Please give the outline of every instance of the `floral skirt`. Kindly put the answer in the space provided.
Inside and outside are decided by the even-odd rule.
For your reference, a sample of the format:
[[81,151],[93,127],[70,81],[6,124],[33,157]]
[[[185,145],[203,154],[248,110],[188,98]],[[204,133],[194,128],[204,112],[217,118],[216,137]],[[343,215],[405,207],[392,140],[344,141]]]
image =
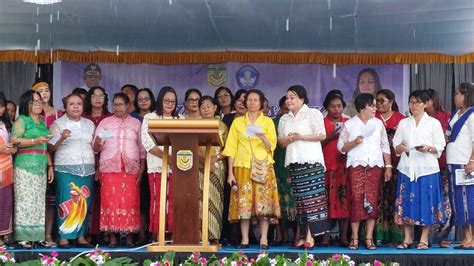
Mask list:
[[259,183],[255,182],[250,179],[250,169],[239,167],[233,169],[238,187],[237,191],[232,190],[231,194],[229,210],[229,222],[238,222],[242,219],[261,218],[274,218],[279,219],[281,215],[275,174],[273,168],[269,167],[268,175],[265,183]]
[[445,209],[443,204],[443,200],[441,188],[441,176],[440,172],[433,174],[420,177],[415,181],[411,182],[409,177],[399,172],[397,173],[397,186],[395,206],[395,223],[402,225],[419,225],[426,226],[446,222]]
[[137,174],[128,174],[124,172],[119,173],[101,173],[100,179],[101,181],[101,201],[100,230],[104,231],[125,233],[138,232],[140,225],[140,184],[137,184],[138,176]]

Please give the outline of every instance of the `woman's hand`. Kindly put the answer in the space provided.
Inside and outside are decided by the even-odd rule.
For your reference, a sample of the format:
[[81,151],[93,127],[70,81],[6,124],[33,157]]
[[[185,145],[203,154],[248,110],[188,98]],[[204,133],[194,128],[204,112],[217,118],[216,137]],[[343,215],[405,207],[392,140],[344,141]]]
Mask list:
[[254,134],[261,140],[264,141],[267,139],[265,133],[263,132],[261,132],[259,133]]
[[52,166],[48,166],[47,169],[48,167],[47,171],[47,175],[48,183],[51,184],[53,182],[54,178],[54,170]]
[[229,172],[227,180],[227,182],[231,187],[232,185],[232,183],[236,183],[236,180],[233,174],[234,173]]
[[474,170],[474,161],[473,163],[470,159],[469,163],[464,166],[464,168],[466,175],[471,175]]
[[357,139],[354,139],[354,143],[357,145],[361,144],[363,142],[364,136],[360,135],[355,138]]
[[431,146],[425,145],[420,145],[422,146],[415,149],[418,151],[424,153],[431,152]]
[[16,153],[17,149],[17,148],[12,145],[14,144],[8,143],[6,144],[0,145],[0,152],[3,153],[8,154],[12,154]]
[[396,149],[395,150],[397,154],[402,154],[404,152],[408,152],[408,148],[405,142],[403,142],[394,148]]
[[71,131],[68,129],[64,129],[61,134],[60,139],[62,141],[68,138],[69,136],[70,138]]
[[335,139],[339,139],[338,138],[340,134],[340,130],[337,130],[335,129],[333,130],[327,135],[326,140],[330,141]]
[[35,139],[33,139],[33,144],[47,144],[53,136],[51,135],[50,135],[46,137],[39,137]]
[[385,170],[384,174],[384,178],[385,182],[391,181],[389,180],[392,178],[393,174],[392,167],[386,167]]

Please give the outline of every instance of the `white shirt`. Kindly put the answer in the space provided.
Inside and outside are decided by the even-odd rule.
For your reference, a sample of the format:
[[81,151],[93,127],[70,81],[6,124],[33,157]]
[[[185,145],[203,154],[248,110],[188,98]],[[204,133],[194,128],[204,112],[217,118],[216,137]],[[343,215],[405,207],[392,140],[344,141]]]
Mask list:
[[[455,141],[448,143],[446,150],[447,152],[447,164],[459,164],[464,165],[468,163],[471,156],[473,146],[474,134],[474,115],[472,112],[462,127]],[[456,122],[460,117],[458,110],[450,122],[451,129]]]
[[82,176],[87,176],[95,173],[95,157],[92,145],[93,136],[95,128],[94,124],[91,120],[81,117],[79,121],[70,120],[67,115],[63,115],[63,116],[54,121],[50,128],[51,134],[56,135],[60,134],[64,129],[68,129],[72,132],[69,137],[65,139],[57,149],[54,158],[54,166],[56,171],[69,173]]
[[[291,111],[288,113],[283,115],[280,120],[278,130],[278,135],[281,138],[285,138],[291,133],[298,133],[301,135],[326,135],[323,117],[320,111],[313,108],[309,108],[305,103],[295,116]],[[292,163],[312,163],[310,164],[321,163],[324,167],[324,157],[322,151],[321,142],[305,141],[299,140],[289,144],[286,149],[285,166],[287,166]]]
[[[442,153],[446,144],[443,130],[439,121],[425,113],[424,114],[417,127],[413,116],[408,117],[400,121],[396,132],[393,139],[393,147],[396,147],[404,141],[409,150],[409,157],[406,152],[401,154],[401,158],[398,167],[399,171],[409,177],[412,182],[416,181],[420,177],[436,173],[440,171],[439,167],[438,160]],[[418,152],[414,147],[421,145],[426,145],[433,146],[437,149],[437,154],[426,152],[427,153]]]
[[337,147],[340,152],[344,154],[345,153],[341,151],[345,143],[355,140],[360,135],[364,136],[363,142],[357,145],[347,152],[347,158],[346,167],[366,166],[373,167],[377,166],[380,167],[384,167],[384,162],[383,153],[390,154],[390,147],[384,125],[380,120],[374,117],[368,120],[366,125],[361,121],[358,115],[357,115],[345,122],[343,127],[339,136]]
[[[160,116],[155,112],[151,112],[144,116],[141,128],[141,136],[142,144],[144,148],[147,152],[147,166],[148,168],[147,173],[162,173],[162,159],[159,157],[154,155],[149,152],[153,147],[157,146],[154,140],[148,132],[148,124],[149,120],[156,119],[173,119],[173,117],[166,117]],[[168,173],[171,173],[172,171],[171,167],[168,168]],[[179,115],[179,119],[184,119],[183,115]],[[162,151],[164,148],[163,146],[158,146]],[[170,151],[171,153],[171,146]]]

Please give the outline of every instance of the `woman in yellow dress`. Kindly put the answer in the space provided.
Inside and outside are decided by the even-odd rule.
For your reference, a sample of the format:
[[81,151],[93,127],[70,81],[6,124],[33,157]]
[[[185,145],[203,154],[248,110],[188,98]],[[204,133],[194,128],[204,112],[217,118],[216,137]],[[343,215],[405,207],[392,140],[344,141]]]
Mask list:
[[[273,156],[277,141],[275,126],[271,118],[267,117],[262,113],[264,98],[263,93],[259,90],[254,89],[248,91],[244,102],[248,111],[246,115],[235,119],[230,129],[223,155],[228,157],[228,162],[229,168],[227,181],[233,188],[231,192],[231,197],[229,209],[229,222],[240,222],[242,237],[240,248],[249,248],[249,235],[250,219],[255,218],[259,219],[260,229],[261,233],[260,244],[260,249],[268,249],[268,236],[269,219],[274,218],[280,219],[280,207],[276,179],[272,164],[274,163]],[[255,178],[251,179],[251,175],[252,161],[256,162],[260,162],[265,159],[268,164],[266,170],[266,175],[261,179]]]

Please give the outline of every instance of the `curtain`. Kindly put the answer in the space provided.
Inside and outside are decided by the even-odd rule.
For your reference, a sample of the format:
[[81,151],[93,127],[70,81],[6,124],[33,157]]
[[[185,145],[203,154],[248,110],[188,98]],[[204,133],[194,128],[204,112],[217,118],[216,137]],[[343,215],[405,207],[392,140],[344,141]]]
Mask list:
[[441,64],[438,63],[434,64],[426,64],[410,65],[410,90],[412,91],[420,89],[427,89],[431,88],[437,90],[441,101],[441,105],[446,109],[444,110],[452,111],[453,105],[452,101],[453,97],[454,88],[453,84],[454,70],[453,64]]
[[36,68],[36,64],[23,62],[5,62],[0,64],[0,91],[4,92],[6,98],[13,101],[17,104],[22,93],[30,89],[35,80]]

